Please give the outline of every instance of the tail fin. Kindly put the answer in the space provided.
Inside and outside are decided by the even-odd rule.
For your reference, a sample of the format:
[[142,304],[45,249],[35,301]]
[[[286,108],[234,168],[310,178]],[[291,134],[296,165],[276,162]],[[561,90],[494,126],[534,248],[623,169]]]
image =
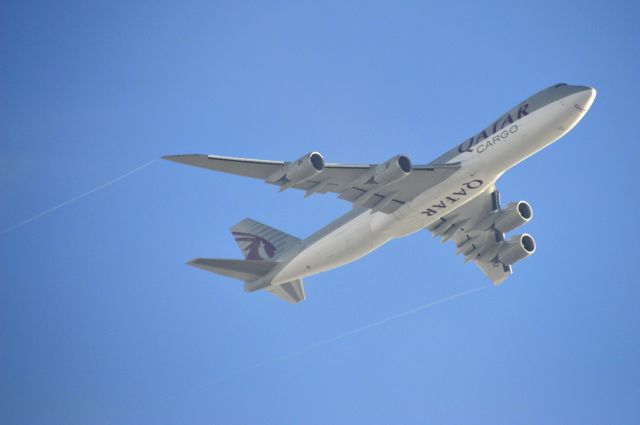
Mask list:
[[282,255],[290,247],[299,243],[300,239],[249,218],[247,218],[238,223],[231,228],[231,232],[244,255],[247,260],[269,260],[276,259]]
[[[290,248],[300,243],[300,239],[248,218],[231,227],[231,231],[238,245],[245,256],[246,260],[199,258],[192,260],[188,264],[204,270],[255,284],[256,280],[267,275],[278,263],[278,259]],[[305,299],[305,295],[302,280],[298,279],[278,285],[272,286],[267,282],[259,281],[256,287],[245,283],[245,290],[252,291],[264,288],[281,299],[290,303],[299,303]]]

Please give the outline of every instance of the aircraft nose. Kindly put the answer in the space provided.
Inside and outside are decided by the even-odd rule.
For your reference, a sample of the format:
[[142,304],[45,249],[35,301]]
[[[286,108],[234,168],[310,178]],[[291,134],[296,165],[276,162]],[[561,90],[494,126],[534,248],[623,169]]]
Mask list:
[[589,110],[596,97],[597,93],[596,89],[591,87],[585,86],[578,86],[577,89],[578,89],[577,94],[578,94],[577,99],[578,106],[585,111]]

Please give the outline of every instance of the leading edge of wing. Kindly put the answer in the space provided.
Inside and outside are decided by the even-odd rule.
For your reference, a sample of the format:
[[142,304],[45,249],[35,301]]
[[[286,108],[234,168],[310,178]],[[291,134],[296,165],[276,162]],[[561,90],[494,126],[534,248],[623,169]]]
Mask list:
[[262,160],[234,157],[198,154],[186,154],[184,155],[171,155],[163,156],[162,159],[193,166],[244,176],[262,179],[264,180],[275,171],[283,166],[286,163],[282,161]]
[[177,155],[166,155],[161,157],[164,159],[176,162],[187,163],[190,161],[198,159],[205,160],[228,161],[232,162],[255,163],[265,164],[282,165],[286,162],[282,161],[266,160],[237,157],[232,157],[216,155],[196,154],[181,154]]
[[[286,161],[266,160],[237,157],[231,157],[215,155],[195,154],[180,154],[178,155],[166,155],[161,157],[163,159],[179,163],[222,171],[223,164],[248,164],[270,166],[282,166],[286,164]],[[454,163],[432,164],[414,165],[412,169],[417,170],[452,169],[460,168],[461,164],[459,161]],[[331,169],[358,169],[365,170],[371,168],[378,164],[353,164],[331,163],[326,163],[325,167]]]
[[211,155],[194,154],[192,155],[169,155],[162,158],[171,161],[232,174],[259,179],[275,185],[280,185],[282,190],[289,187],[306,191],[305,196],[315,193],[333,192],[339,194],[340,198],[352,202],[354,206],[362,206],[386,213],[390,213],[413,199],[420,193],[444,180],[460,169],[461,163],[415,165],[412,172],[406,178],[386,184],[371,186],[363,185],[370,173],[375,172],[377,164],[352,164],[326,163],[324,169],[315,176],[287,186],[279,180],[275,181],[273,176],[282,173],[290,163],[286,162]]

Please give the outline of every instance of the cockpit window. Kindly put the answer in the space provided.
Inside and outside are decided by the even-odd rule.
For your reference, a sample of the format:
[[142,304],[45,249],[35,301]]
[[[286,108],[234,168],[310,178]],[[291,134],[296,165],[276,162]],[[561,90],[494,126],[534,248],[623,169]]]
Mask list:
[[567,86],[567,84],[565,83],[561,83],[554,85],[553,88],[559,88],[557,87]]

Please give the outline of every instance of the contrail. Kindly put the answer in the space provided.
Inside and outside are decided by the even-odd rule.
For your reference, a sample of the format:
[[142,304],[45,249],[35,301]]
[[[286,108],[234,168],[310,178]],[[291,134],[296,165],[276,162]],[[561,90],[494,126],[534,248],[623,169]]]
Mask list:
[[[419,312],[470,294],[489,288],[490,286],[483,286],[457,293],[444,298],[421,305],[400,313],[395,314],[368,324],[348,331],[327,339],[321,340],[296,351],[247,366],[239,369],[229,374],[202,384],[186,391],[192,391],[201,390],[210,386],[230,379],[236,376],[280,361],[287,360],[323,346],[331,344],[335,342],[366,331],[390,322]],[[179,392],[171,395],[166,396],[162,401],[167,401],[179,397]],[[129,414],[135,414],[146,410],[146,408],[132,410]]]
[[345,332],[334,337],[319,341],[304,348],[290,354],[282,356],[273,360],[281,360],[288,359],[317,348],[360,333],[387,323],[416,313],[420,311],[428,309],[436,305],[441,304],[490,287],[491,286],[482,286],[470,290],[464,291],[436,301],[430,302],[403,312],[399,313],[352,330]]
[[446,302],[453,300],[490,287],[491,286],[483,286],[457,293],[442,299],[424,304],[403,312],[395,314],[385,318],[357,328],[348,331],[327,339],[321,340],[294,352],[276,357],[266,361],[254,364],[245,368],[240,369],[229,375],[212,381],[202,385],[202,388],[227,379],[231,377],[260,367],[267,364],[289,359],[323,346],[328,345],[351,336],[358,334],[387,323],[416,313]]
[[0,231],[0,236],[21,227],[48,214],[85,197],[91,194],[107,187],[139,171],[147,167],[158,160],[154,159],[120,176],[106,182],[92,189],[74,197],[62,203],[48,209],[32,217],[26,219],[12,226]]

